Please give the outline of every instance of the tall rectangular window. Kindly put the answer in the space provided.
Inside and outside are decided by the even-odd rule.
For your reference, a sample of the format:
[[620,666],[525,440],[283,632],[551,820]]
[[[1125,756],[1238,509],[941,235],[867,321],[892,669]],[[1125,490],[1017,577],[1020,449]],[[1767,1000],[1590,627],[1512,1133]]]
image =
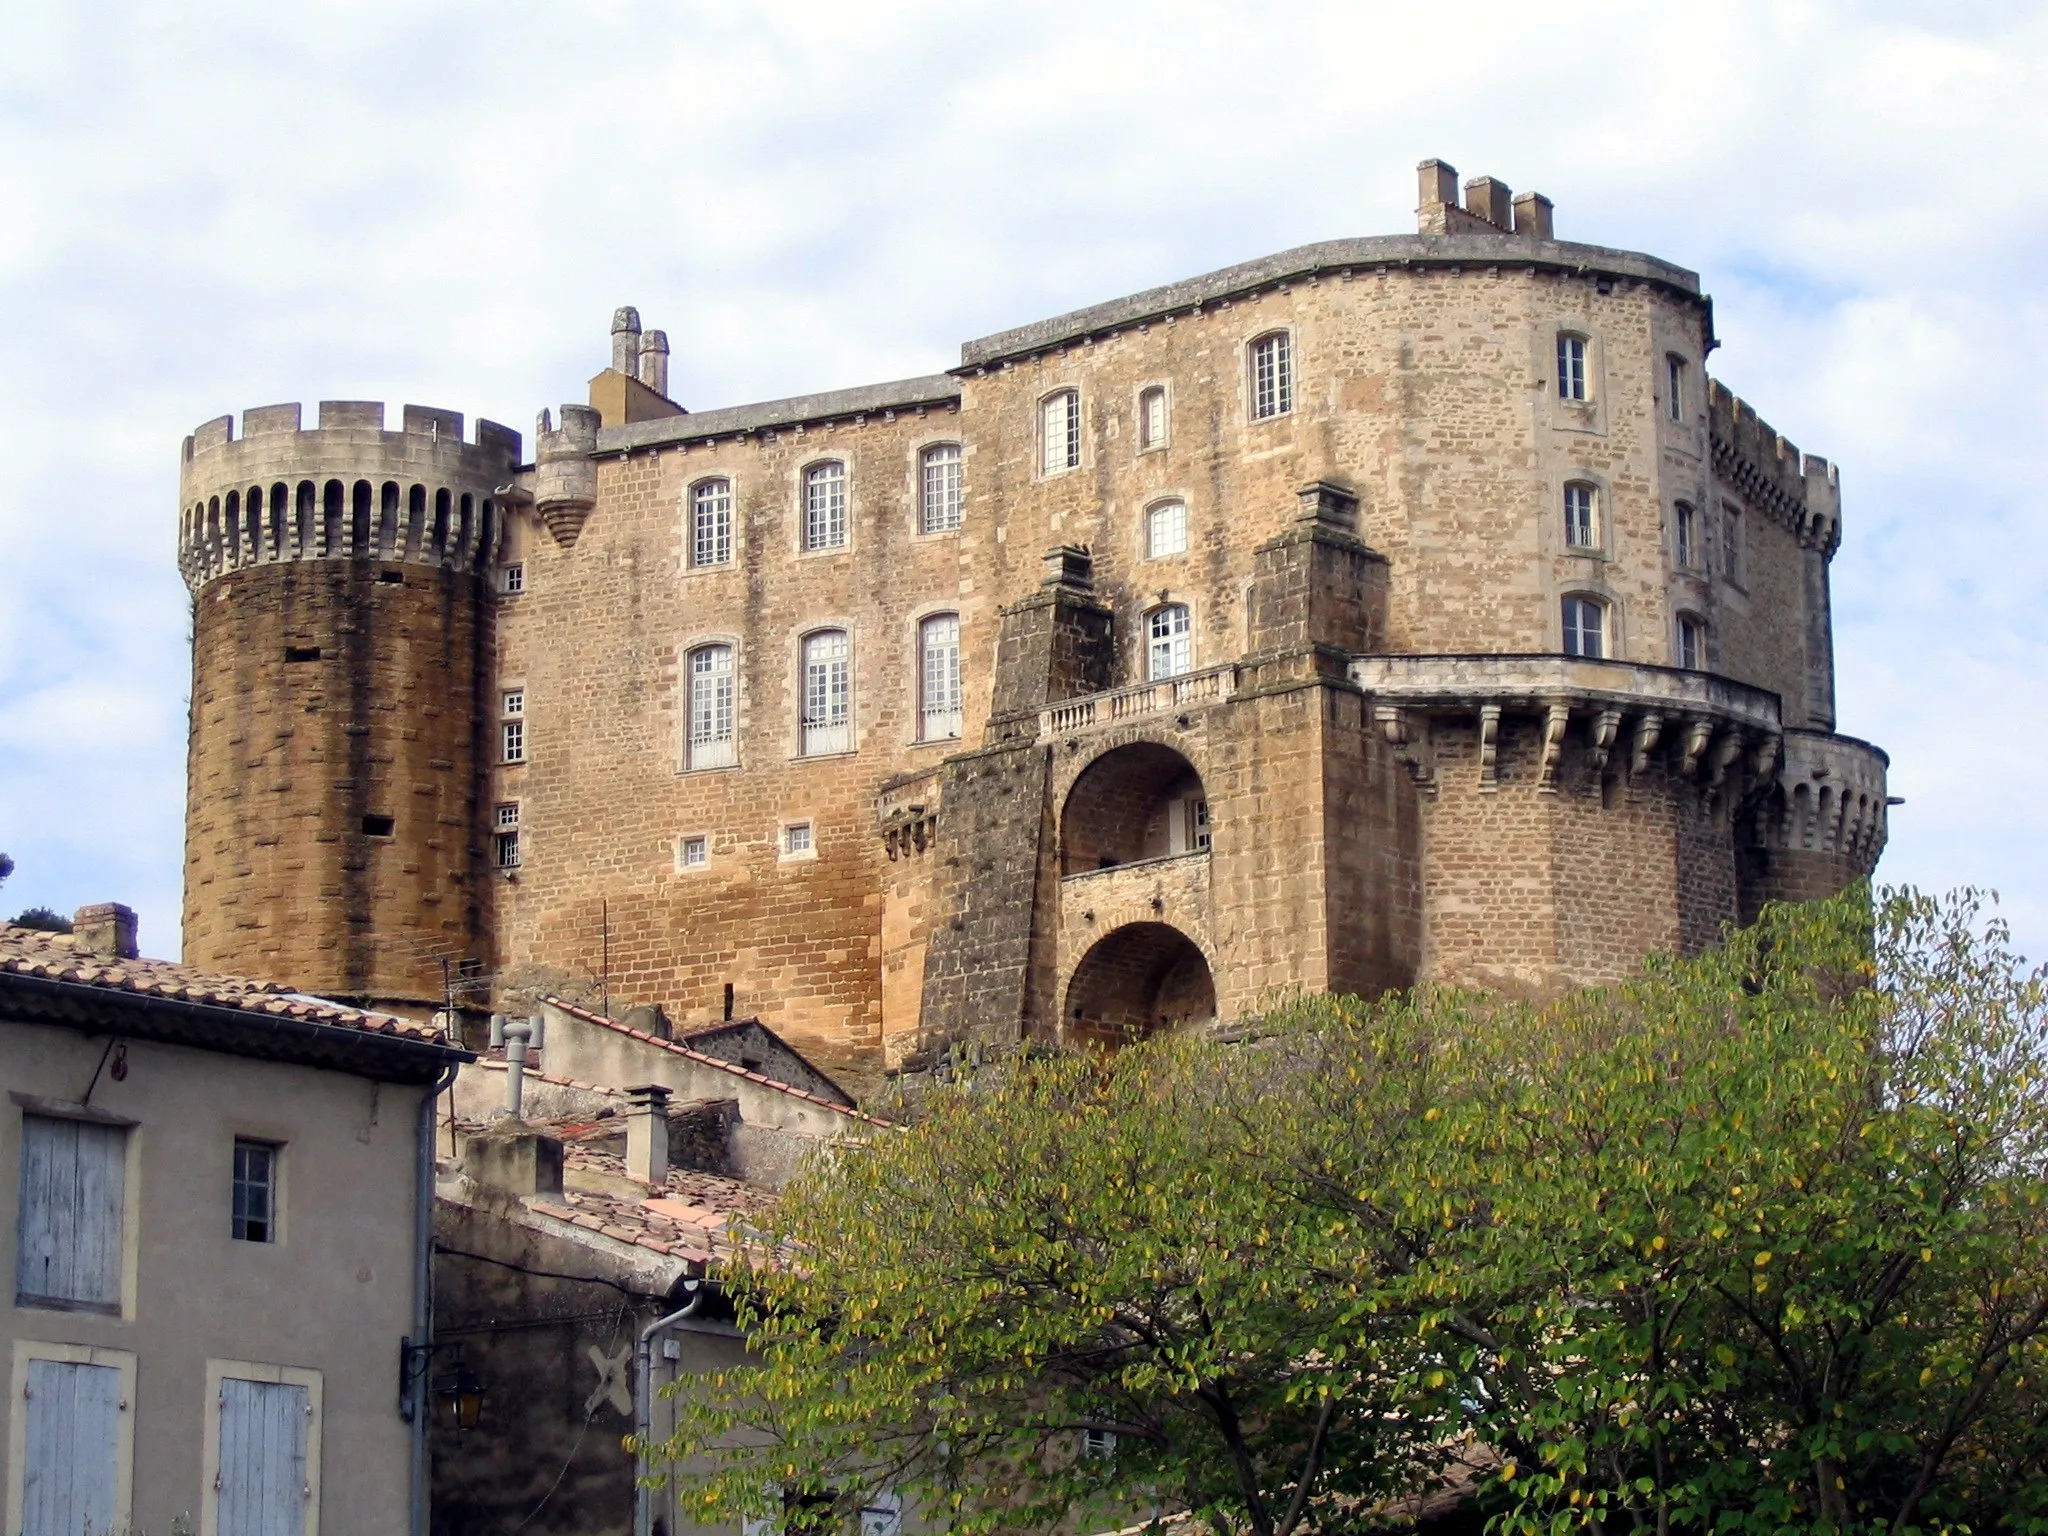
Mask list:
[[1051,474],[1078,467],[1081,454],[1081,428],[1080,397],[1077,390],[1063,390],[1046,397],[1040,407],[1041,472]]
[[1684,359],[1676,354],[1667,354],[1667,407],[1669,419],[1674,422],[1682,422],[1685,418],[1685,387],[1686,365]]
[[733,647],[721,644],[700,647],[690,653],[688,675],[688,715],[687,766],[693,769],[731,766],[736,760],[736,736],[735,683]]
[[690,563],[694,568],[729,564],[733,554],[733,500],[730,480],[719,478],[698,483],[691,491],[691,516]]
[[119,1314],[123,1290],[126,1127],[27,1114],[22,1117],[22,1153],[18,1215],[17,1306]]
[[1585,482],[1570,482],[1564,488],[1564,504],[1566,544],[1578,550],[1598,548],[1598,534],[1595,487]]
[[1564,650],[1567,655],[1595,659],[1605,656],[1604,608],[1597,600],[1577,596],[1563,598],[1562,609]]
[[1284,332],[1276,332],[1257,339],[1251,349],[1252,414],[1254,419],[1267,419],[1291,412],[1293,384],[1290,336]]
[[526,762],[526,745],[524,733],[524,698],[523,689],[503,691],[501,698],[501,758],[504,763],[516,764]]
[[803,548],[807,551],[840,548],[847,544],[846,474],[844,465],[835,460],[809,467],[804,476]]
[[1152,611],[1147,620],[1147,676],[1149,680],[1161,680],[1181,675],[1192,669],[1190,610],[1183,604],[1168,604]]
[[1582,402],[1587,401],[1587,346],[1585,337],[1570,332],[1560,332],[1557,337],[1557,374],[1559,399],[1567,401]]
[[500,804],[495,807],[493,835],[495,864],[501,870],[516,870],[521,866],[522,854],[520,835],[520,808],[517,802]]
[[846,631],[828,630],[808,636],[803,642],[802,711],[800,748],[803,756],[824,755],[852,750],[852,736],[850,720],[850,647]]
[[1153,506],[1147,512],[1147,556],[1153,558],[1185,553],[1188,545],[1187,510],[1184,501],[1172,500]]
[[1167,390],[1162,386],[1153,386],[1141,391],[1138,410],[1139,446],[1142,451],[1163,446],[1168,437],[1169,425]]
[[1698,562],[1698,513],[1689,502],[1677,502],[1674,509],[1674,552],[1676,565],[1681,569],[1695,569]]
[[1742,510],[1733,504],[1724,504],[1721,519],[1721,544],[1723,575],[1730,582],[1740,586],[1743,581],[1744,530]]
[[960,738],[962,721],[959,620],[956,614],[942,614],[928,618],[920,625],[921,679],[920,740],[929,741]]
[[1677,622],[1677,650],[1676,663],[1681,668],[1697,670],[1706,667],[1705,627],[1702,621],[1692,615],[1681,615]]
[[278,1148],[269,1143],[239,1138],[233,1144],[233,1169],[231,1235],[236,1240],[263,1243],[275,1242],[275,1218],[277,1186]]
[[955,531],[961,527],[963,495],[961,447],[956,444],[941,444],[926,449],[920,456],[921,505],[920,530],[926,534]]

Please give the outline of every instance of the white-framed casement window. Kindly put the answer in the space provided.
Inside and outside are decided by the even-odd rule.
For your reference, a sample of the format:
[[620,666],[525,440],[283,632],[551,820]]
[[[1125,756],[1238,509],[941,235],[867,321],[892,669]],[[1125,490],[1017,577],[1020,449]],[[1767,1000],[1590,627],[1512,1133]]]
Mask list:
[[948,613],[929,616],[919,623],[920,679],[919,740],[928,742],[960,738],[962,723],[962,699],[959,615]]
[[1079,1451],[1084,1458],[1108,1460],[1114,1457],[1117,1436],[1113,1430],[1092,1427],[1081,1430]]
[[516,870],[521,867],[522,859],[520,805],[515,801],[495,805],[493,817],[493,853],[496,867],[502,871]]
[[813,823],[805,820],[784,823],[780,829],[779,844],[779,856],[784,859],[804,859],[816,857],[816,849]]
[[1596,550],[1599,546],[1598,497],[1597,487],[1587,482],[1576,481],[1565,484],[1563,492],[1563,503],[1566,546],[1578,550]]
[[939,444],[925,448],[920,455],[920,533],[932,534],[956,531],[962,526],[963,497],[962,450],[960,444]]
[[821,630],[805,637],[802,644],[801,686],[800,755],[820,757],[852,750],[850,641],[846,630]]
[[1674,504],[1674,556],[1676,567],[1685,570],[1697,569],[1699,561],[1699,516],[1696,508],[1689,502],[1681,501]]
[[731,767],[736,761],[736,679],[733,646],[721,643],[697,647],[688,654],[686,767],[694,769]]
[[323,1384],[320,1371],[253,1362],[208,1360],[206,1370],[207,1409],[205,1418],[201,1536],[317,1536],[320,1509]]
[[1155,503],[1146,513],[1146,551],[1148,559],[1184,554],[1188,547],[1188,523],[1186,503],[1177,498]]
[[1680,614],[1676,622],[1676,666],[1691,670],[1703,670],[1707,664],[1706,626],[1703,620],[1691,614]]
[[1152,610],[1147,616],[1146,677],[1150,680],[1167,679],[1187,673],[1192,667],[1192,651],[1190,609],[1184,604],[1167,604]]
[[512,562],[500,567],[498,589],[502,595],[518,595],[524,591],[524,577],[523,562]]
[[884,1489],[872,1497],[860,1510],[859,1536],[899,1536],[903,1526],[903,1502],[901,1496],[892,1489]]
[[730,564],[733,557],[733,493],[730,479],[719,477],[698,482],[690,491],[690,564],[694,569]]
[[1078,467],[1081,461],[1081,402],[1078,390],[1064,389],[1047,396],[1040,402],[1040,460],[1042,474],[1054,474]]
[[708,834],[685,834],[676,841],[676,864],[679,872],[690,872],[707,868],[709,861],[710,840]]
[[1556,341],[1558,397],[1563,401],[1583,403],[1588,401],[1587,338],[1582,334],[1560,331]]
[[125,1295],[128,1125],[24,1112],[21,1118],[21,1156],[17,1225],[16,1306],[121,1315]]
[[272,1142],[239,1137],[233,1140],[231,1199],[231,1239],[268,1245],[279,1240],[281,1146]]
[[842,548],[847,545],[847,478],[845,464],[832,460],[813,465],[805,470],[803,478],[803,524],[802,547],[806,552]]
[[1685,419],[1686,405],[1686,384],[1687,366],[1684,358],[1674,352],[1666,356],[1667,411],[1669,420],[1680,423]]
[[524,763],[527,759],[527,745],[524,727],[524,689],[504,689],[501,694],[501,761],[507,764]]
[[1562,631],[1564,652],[1568,655],[1592,659],[1605,658],[1608,649],[1606,607],[1600,600],[1582,595],[1568,595],[1562,599]]
[[1744,530],[1742,509],[1731,503],[1724,503],[1721,514],[1721,539],[1722,573],[1729,582],[1741,587],[1744,580]]
[[1254,339],[1249,350],[1252,415],[1254,420],[1270,419],[1289,413],[1293,407],[1294,381],[1290,334],[1284,331],[1277,331]]
[[1168,440],[1170,428],[1168,392],[1163,385],[1153,385],[1142,390],[1138,399],[1137,418],[1139,451],[1146,451],[1163,447]]
[[82,1532],[116,1532],[130,1529],[136,1358],[131,1351],[19,1339],[14,1344],[10,1399],[17,1410],[9,1415],[6,1529],[8,1536],[77,1536]]

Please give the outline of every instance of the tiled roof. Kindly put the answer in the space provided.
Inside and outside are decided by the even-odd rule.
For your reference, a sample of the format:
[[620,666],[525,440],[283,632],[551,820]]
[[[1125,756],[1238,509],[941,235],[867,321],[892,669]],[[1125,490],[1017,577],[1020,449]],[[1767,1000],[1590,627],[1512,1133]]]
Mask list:
[[[730,1255],[735,1247],[729,1231],[732,1221],[773,1205],[773,1195],[736,1180],[694,1171],[670,1170],[660,1195],[640,1201],[583,1189],[566,1189],[560,1200],[532,1197],[525,1203],[535,1211],[607,1237],[699,1265]],[[581,1170],[625,1179],[624,1157],[589,1143],[615,1139],[619,1130],[616,1120],[594,1124],[567,1124],[550,1127],[562,1139],[565,1175]]]
[[360,1010],[294,992],[282,984],[202,971],[162,960],[117,958],[79,948],[73,936],[0,924],[0,971],[142,996],[214,1006],[436,1044],[446,1041],[443,1032],[388,1014]]
[[893,1122],[813,1093],[807,1090],[692,1049],[677,1041],[628,1027],[618,1021],[567,1003],[556,997],[544,998],[547,1004],[582,1021],[612,1030],[707,1067],[714,1068],[771,1090],[814,1104],[838,1114],[879,1127],[893,1128]]

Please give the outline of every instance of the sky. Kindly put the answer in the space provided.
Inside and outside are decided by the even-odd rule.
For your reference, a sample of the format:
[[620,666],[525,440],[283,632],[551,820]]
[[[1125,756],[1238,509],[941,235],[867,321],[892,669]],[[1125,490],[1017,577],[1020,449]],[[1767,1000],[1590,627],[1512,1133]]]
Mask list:
[[1722,343],[1709,368],[1801,448],[1841,464],[1845,540],[1834,565],[1839,727],[1888,749],[1895,808],[1881,880],[1996,889],[2023,950],[2048,957],[2044,587],[2048,200],[2048,3],[1719,1],[1709,4],[1125,3],[585,3],[113,4],[11,0],[0,68],[0,846],[18,860],[0,911],[120,899],[139,909],[145,953],[177,953],[190,613],[173,561],[179,442],[201,420],[273,401],[364,398],[441,405],[530,430],[606,361],[610,311],[627,302],[672,337],[672,393],[695,410],[943,370],[965,339],[1313,240],[1413,230],[1416,162],[1431,155],[1554,198],[1559,237],[1647,251],[1701,272]]

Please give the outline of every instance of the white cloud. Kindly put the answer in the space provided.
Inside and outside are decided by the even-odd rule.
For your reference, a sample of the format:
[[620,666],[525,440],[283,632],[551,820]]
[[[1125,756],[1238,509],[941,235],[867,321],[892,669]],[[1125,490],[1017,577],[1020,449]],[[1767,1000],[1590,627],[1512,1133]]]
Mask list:
[[1570,17],[1521,5],[1038,3],[1032,5],[612,3],[552,8],[403,3],[100,4],[31,0],[11,11],[0,88],[0,403],[11,469],[0,481],[0,840],[23,864],[3,901],[137,900],[165,949],[177,905],[186,611],[170,562],[177,440],[201,419],[272,400],[354,397],[435,402],[528,428],[539,406],[578,396],[621,301],[672,333],[678,389],[701,407],[944,367],[961,339],[1310,239],[1410,228],[1413,162],[1430,153],[1553,195],[1564,235],[1649,250],[1700,270],[1717,298],[1718,373],[1799,444],[1844,463],[1848,541],[1835,568],[1843,727],[1885,743],[1905,793],[1885,873],[1940,884],[1968,877],[2001,886],[2029,947],[2048,952],[2048,829],[2018,789],[2048,746],[2032,707],[2048,658],[2038,623],[2048,502],[2034,476],[2048,312],[2035,296],[2048,207],[2036,170],[2048,148],[2048,6],[1742,0],[1666,8],[1587,0]]

